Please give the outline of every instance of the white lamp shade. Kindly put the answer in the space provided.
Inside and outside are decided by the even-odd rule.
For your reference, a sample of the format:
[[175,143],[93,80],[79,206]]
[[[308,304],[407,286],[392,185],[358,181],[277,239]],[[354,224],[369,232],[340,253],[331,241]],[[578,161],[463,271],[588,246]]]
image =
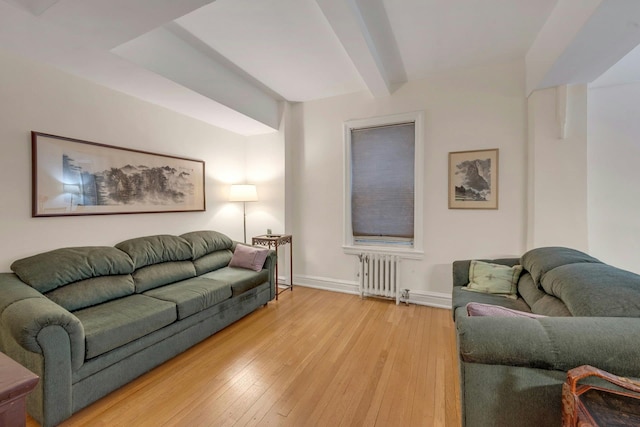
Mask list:
[[243,184],[244,185],[233,184],[235,185],[231,185],[229,201],[236,202],[258,201],[256,186]]
[[80,185],[76,184],[63,184],[63,193],[79,194],[80,192]]

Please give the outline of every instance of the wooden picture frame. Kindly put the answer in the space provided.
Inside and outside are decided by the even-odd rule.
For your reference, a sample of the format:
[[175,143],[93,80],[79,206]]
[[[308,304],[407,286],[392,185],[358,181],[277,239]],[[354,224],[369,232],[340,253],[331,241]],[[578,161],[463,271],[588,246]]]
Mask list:
[[39,217],[175,212],[206,211],[204,161],[129,149],[32,131],[32,217]]
[[449,209],[498,209],[498,180],[499,150],[495,149],[449,152]]

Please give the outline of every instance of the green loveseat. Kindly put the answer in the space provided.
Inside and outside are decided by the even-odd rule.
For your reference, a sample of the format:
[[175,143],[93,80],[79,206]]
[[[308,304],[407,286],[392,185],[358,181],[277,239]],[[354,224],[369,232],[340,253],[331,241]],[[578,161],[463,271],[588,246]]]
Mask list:
[[237,243],[216,231],[197,231],[180,236],[160,235],[131,239],[110,247],[63,248],[16,261],[11,266],[14,273],[0,273],[0,350],[41,377],[37,388],[27,397],[28,413],[44,426],[57,425],[81,409],[269,302],[275,297],[275,253],[270,250],[262,270],[228,267]]
[[[469,283],[470,260],[453,262],[453,313],[457,331],[461,390],[462,425],[466,427],[498,427],[502,426],[541,427],[561,425],[561,386],[569,369],[588,364],[618,375],[635,378],[640,377],[640,276],[605,264],[579,251],[558,247],[532,249],[520,258],[489,260],[484,261],[511,266],[519,264],[524,267],[517,284],[517,299],[469,291],[461,288]],[[525,317],[469,316],[466,307],[471,302],[497,305],[511,309],[549,316],[537,318]]]

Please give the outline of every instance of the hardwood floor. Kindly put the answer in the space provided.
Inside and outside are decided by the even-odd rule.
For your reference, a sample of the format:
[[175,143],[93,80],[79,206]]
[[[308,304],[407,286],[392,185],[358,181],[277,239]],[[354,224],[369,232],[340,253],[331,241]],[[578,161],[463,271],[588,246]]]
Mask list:
[[[449,310],[412,305],[408,306],[373,298],[362,300],[357,296],[297,287],[294,291],[281,294],[278,302],[274,301],[187,351],[112,393],[69,419],[63,426],[403,426],[459,426],[459,392],[454,329]],[[38,426],[30,418],[26,426]]]

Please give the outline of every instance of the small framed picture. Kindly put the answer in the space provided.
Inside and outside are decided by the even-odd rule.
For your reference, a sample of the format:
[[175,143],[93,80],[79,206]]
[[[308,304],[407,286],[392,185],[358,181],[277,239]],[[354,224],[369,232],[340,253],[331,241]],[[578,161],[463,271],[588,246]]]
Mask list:
[[449,152],[449,209],[498,209],[498,167],[499,149],[487,149],[483,150],[453,152]]

